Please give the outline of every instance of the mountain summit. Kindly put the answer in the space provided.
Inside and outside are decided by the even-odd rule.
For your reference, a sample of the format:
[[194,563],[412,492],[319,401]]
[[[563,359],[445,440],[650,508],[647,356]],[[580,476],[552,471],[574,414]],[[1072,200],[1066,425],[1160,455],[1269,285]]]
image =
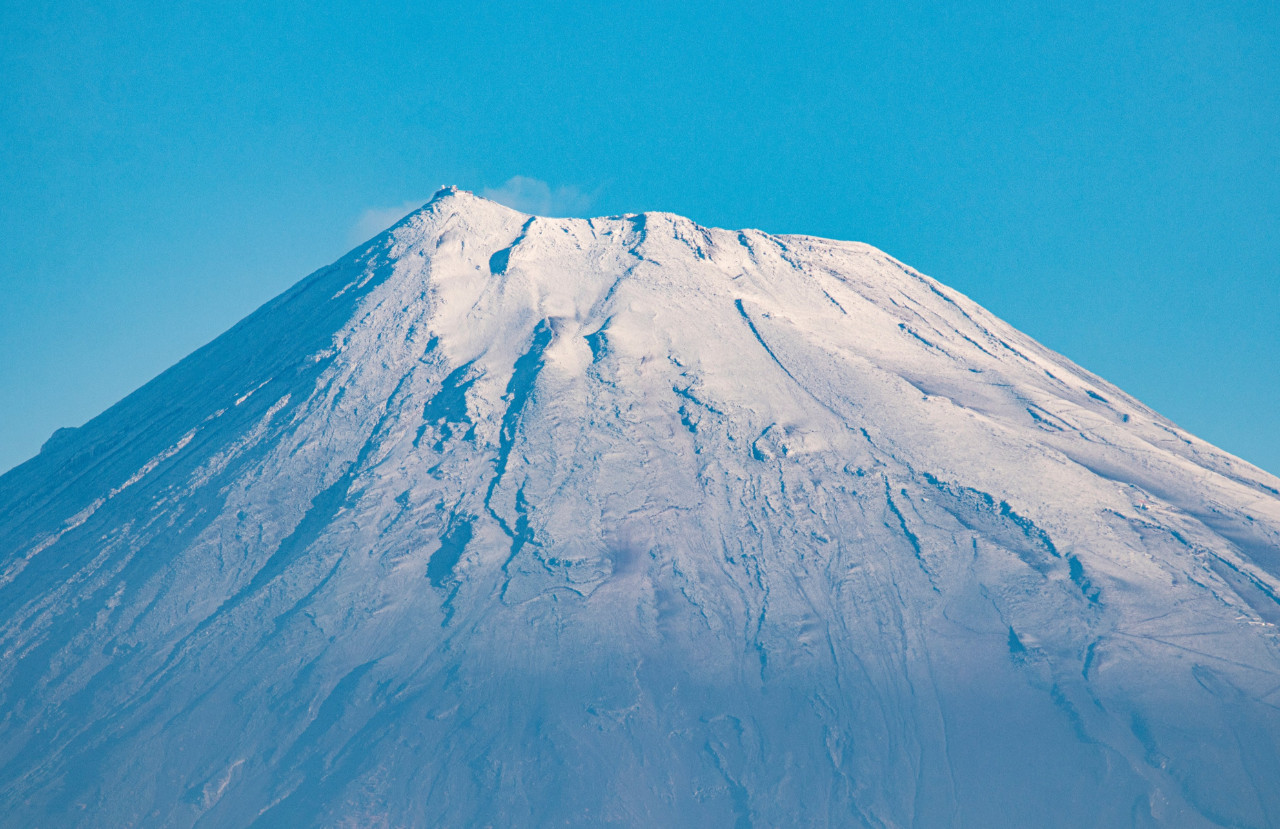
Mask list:
[[1191,436],[1124,393],[1014,330],[963,296],[865,244],[707,228],[665,212],[583,220],[533,218],[449,187],[391,229],[303,281],[79,430],[59,430],[36,457],[0,478],[0,825],[173,826],[718,826],[1263,826],[1280,824],[1280,481]]

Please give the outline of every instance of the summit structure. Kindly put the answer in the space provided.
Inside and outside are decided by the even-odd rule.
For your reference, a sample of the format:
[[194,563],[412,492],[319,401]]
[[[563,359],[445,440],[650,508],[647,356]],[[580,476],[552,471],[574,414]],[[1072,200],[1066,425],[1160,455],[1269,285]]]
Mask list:
[[712,228],[663,212],[586,220],[537,218],[449,188],[389,230],[294,287],[85,426],[56,433],[36,457],[0,478],[0,826],[1277,826],[1280,818],[1280,481],[1186,433],[1136,400],[1003,323],[965,297],[864,244]]

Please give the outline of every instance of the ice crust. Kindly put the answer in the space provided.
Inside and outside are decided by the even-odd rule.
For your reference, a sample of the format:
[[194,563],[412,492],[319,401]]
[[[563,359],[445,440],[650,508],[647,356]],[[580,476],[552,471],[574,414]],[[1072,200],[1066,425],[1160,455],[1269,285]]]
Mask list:
[[57,433],[37,457],[0,478],[0,825],[357,826],[1280,826],[1280,480],[1195,438],[1127,395],[1003,323],[965,297],[865,244],[710,228],[664,212],[582,220],[534,218],[448,187],[417,213],[302,282],[84,427]]

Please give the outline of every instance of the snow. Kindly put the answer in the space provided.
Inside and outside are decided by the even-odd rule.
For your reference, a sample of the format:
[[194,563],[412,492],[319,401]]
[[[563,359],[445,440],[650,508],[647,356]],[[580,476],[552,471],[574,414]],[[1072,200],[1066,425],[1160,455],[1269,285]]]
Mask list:
[[708,228],[664,212],[582,220],[534,218],[448,187],[419,211],[296,286],[122,402],[0,479],[0,825],[867,825],[1274,825],[1279,819],[1280,697],[1280,481],[1186,433],[1129,396],[1016,331],[962,295],[861,243]]

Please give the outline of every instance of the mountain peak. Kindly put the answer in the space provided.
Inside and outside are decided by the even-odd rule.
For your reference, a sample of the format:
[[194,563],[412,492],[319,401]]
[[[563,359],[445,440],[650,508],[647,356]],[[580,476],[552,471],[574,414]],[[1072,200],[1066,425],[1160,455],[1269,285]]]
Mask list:
[[0,814],[14,825],[463,825],[638,824],[1266,825],[1280,810],[1280,793],[1249,781],[1280,778],[1280,725],[1273,703],[1280,670],[1280,481],[1206,444],[950,289],[864,244],[703,227],[670,213],[541,220],[449,186],[389,232],[312,275],[84,427],[57,435],[36,458],[0,478]]
[[545,216],[541,214],[525,212],[500,202],[461,188],[456,185],[442,185],[421,209],[434,208],[439,211],[454,212],[472,209],[495,209],[529,217],[558,222],[571,221],[601,221],[625,219],[649,219],[697,226],[693,220],[675,213],[664,211],[646,211],[609,216],[601,216],[579,219],[567,217]]
[[485,209],[498,209],[524,215],[529,215],[501,203],[476,194],[472,191],[463,189],[455,185],[444,185],[437,190],[423,207],[423,209],[432,208],[443,211],[455,211],[478,208]]
[[426,206],[440,202],[445,202],[452,199],[462,203],[468,200],[483,201],[487,202],[490,201],[474,194],[474,192],[462,189],[456,185],[442,185],[432,196],[428,201]]

